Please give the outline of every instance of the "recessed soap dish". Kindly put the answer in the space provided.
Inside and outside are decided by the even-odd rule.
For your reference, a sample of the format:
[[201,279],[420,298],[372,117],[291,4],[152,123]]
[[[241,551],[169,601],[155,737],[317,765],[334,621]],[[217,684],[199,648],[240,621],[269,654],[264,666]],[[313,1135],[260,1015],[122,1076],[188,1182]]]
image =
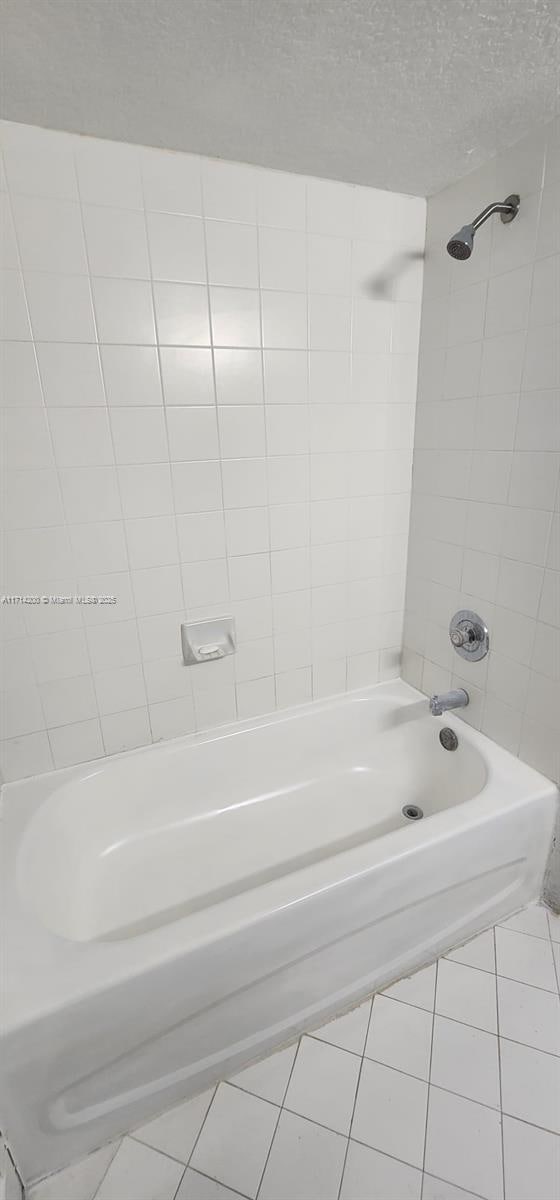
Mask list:
[[235,652],[235,632],[234,619],[230,617],[210,618],[199,622],[181,624],[181,642],[184,665],[193,665],[218,660]]

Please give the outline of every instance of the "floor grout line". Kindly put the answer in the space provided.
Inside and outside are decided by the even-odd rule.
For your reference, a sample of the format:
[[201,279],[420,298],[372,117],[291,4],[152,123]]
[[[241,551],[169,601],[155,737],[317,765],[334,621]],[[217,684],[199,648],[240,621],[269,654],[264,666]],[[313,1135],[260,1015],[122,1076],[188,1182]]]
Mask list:
[[422,1162],[422,1175],[420,1193],[420,1200],[422,1200],[424,1188],[424,1181],[427,1143],[430,1097],[433,1051],[438,984],[439,960],[436,960],[436,968],[434,992],[434,1004],[432,1012],[432,1016],[430,1046],[430,1052],[428,1068],[428,1086],[426,1100],[426,1107],[424,1131]]
[[[95,1200],[101,1186],[123,1142],[125,1134],[120,1139],[118,1144],[103,1174],[92,1195],[91,1200]],[[24,1194],[24,1200],[25,1200],[25,1192]]]
[[255,1195],[255,1200],[258,1200],[260,1192],[276,1136],[282,1113],[284,1110],[284,1103],[290,1084],[301,1046],[302,1037],[300,1037],[297,1042],[296,1050],[284,1092],[273,1134]]
[[125,1137],[148,1149],[165,1157],[176,1163],[186,1169],[187,1165],[184,1159],[180,1159],[175,1155],[170,1154],[168,1151],[164,1151],[160,1148],[152,1145],[146,1142],[135,1134],[131,1132],[126,1134]]
[[[184,1170],[191,1170],[195,1174],[200,1176],[222,1187],[227,1186],[220,1182],[220,1180],[194,1167],[189,1167]],[[247,1193],[243,1193],[236,1189],[228,1185],[228,1190],[243,1200],[254,1200]],[[182,1186],[183,1178],[179,1183],[179,1188]],[[177,1193],[176,1191],[173,1200],[175,1200]]]
[[212,1095],[205,1114],[187,1160],[184,1170],[174,1195],[173,1200],[175,1200],[178,1192],[182,1185],[183,1180],[188,1169],[205,1124],[212,1107],[219,1085],[215,1085]]
[[350,1145],[352,1129],[363,1069],[365,1054],[373,1013],[373,1008],[376,995],[372,995],[370,1005],[366,1030],[363,1043],[363,1050],[359,1067],[350,1119],[340,1180],[337,1195],[337,1200],[340,1200]]
[[[495,994],[497,1037],[498,1088],[500,1115],[500,1133],[501,1163],[502,1193],[505,1200],[506,1193],[505,1184],[505,1163],[504,1144],[503,1121],[502,1067],[501,1066],[499,1000],[498,977],[496,970],[495,981]],[[497,967],[497,951],[495,926],[493,932],[493,943],[495,963]]]

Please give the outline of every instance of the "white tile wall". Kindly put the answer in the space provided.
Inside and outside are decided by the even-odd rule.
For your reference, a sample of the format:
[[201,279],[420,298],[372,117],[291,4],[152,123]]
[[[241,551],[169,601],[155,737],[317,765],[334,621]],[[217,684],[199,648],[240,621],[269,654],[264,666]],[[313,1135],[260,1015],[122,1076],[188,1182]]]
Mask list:
[[[457,684],[467,686],[474,701],[463,716],[496,740],[556,780],[560,780],[560,210],[557,171],[560,126],[557,121],[429,200],[405,630],[404,677],[427,693]],[[448,236],[490,201],[519,190],[522,208],[514,224],[505,226],[495,218],[478,232],[471,260],[456,263],[445,252]],[[450,648],[446,628],[453,612],[460,607],[473,607],[488,619],[492,647],[488,659],[468,667]]]
[[[5,645],[3,772],[8,780],[398,675],[401,648],[425,215],[424,200],[185,155],[115,144],[6,123],[1,127],[8,192],[3,194],[3,396],[6,451],[4,594],[116,594],[116,605],[83,608],[75,605],[2,606]],[[188,669],[181,664],[179,630],[182,619],[233,612],[240,644],[235,659]],[[521,471],[517,487],[531,486]]]

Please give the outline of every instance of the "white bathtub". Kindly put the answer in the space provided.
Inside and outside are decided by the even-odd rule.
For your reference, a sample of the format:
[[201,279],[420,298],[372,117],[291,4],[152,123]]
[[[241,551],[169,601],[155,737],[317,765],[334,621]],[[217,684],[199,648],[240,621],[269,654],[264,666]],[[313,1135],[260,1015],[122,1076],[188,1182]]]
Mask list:
[[[539,895],[559,796],[554,785],[451,715],[433,719],[421,694],[397,680],[365,691],[10,785],[4,789],[4,949],[11,982],[4,1012],[0,1108],[10,1142],[27,1180],[54,1170],[242,1066],[422,964]],[[444,751],[437,736],[443,725],[453,726],[460,740],[457,752]],[[400,813],[405,802],[422,806],[425,819],[410,823]]]

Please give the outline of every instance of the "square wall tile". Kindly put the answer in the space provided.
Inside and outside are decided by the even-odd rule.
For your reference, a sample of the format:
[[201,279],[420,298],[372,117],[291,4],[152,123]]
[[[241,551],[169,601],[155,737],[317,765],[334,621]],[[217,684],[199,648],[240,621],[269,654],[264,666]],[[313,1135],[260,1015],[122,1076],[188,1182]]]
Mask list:
[[168,463],[161,464],[124,465],[118,467],[118,475],[124,518],[153,517],[173,512],[170,470]]
[[[103,278],[95,277],[92,281],[93,294],[99,338],[101,342],[136,345],[147,345],[155,343],[155,331],[150,283],[135,280]],[[89,341],[93,338],[81,337],[67,340]]]
[[233,405],[260,404],[263,399],[262,363],[260,350],[227,349],[216,349],[214,353],[217,399],[218,405],[235,404]]
[[76,142],[72,136],[28,125],[3,121],[2,126],[3,153],[12,191],[46,197],[50,196],[78,200],[78,193],[73,151]]
[[105,396],[97,346],[63,343],[41,343],[37,347],[37,355],[46,405],[54,407],[77,406],[93,407],[105,405]]
[[[219,512],[201,512],[190,515],[186,514],[177,516],[176,523],[180,558],[182,562],[194,562],[224,557],[226,545],[223,514]],[[256,510],[260,512],[266,510]]]
[[214,385],[211,350],[202,348],[162,347],[160,351],[161,371],[165,404],[170,406],[197,405],[214,405]]
[[114,462],[114,456],[107,412],[100,408],[76,408],[51,409],[49,413],[49,424],[53,441],[55,457],[59,466],[101,466]]
[[55,768],[61,768],[96,759],[104,755],[104,749],[100,725],[98,719],[93,719],[65,725],[49,730],[49,737]]
[[[77,276],[28,271],[25,277],[25,285],[33,334],[36,341],[73,342],[91,343],[96,341],[89,280],[83,276]],[[17,326],[14,333],[7,332],[5,336],[26,337],[23,323],[20,332]],[[16,296],[11,319],[15,320],[18,310]]]
[[174,503],[176,513],[192,513],[220,509],[222,504],[222,489],[220,465],[219,461],[197,462],[189,462],[172,464],[173,503],[165,511],[172,511]]
[[33,347],[30,343],[13,341],[15,342],[3,342],[0,347],[0,380],[2,391],[3,402],[6,407],[40,407],[42,403],[41,389]]
[[159,703],[149,705],[149,717],[153,741],[165,740],[171,738],[180,737],[195,730],[195,717],[192,699],[186,696]]
[[151,273],[155,280],[178,281],[190,283],[206,283],[206,271],[203,223],[196,217],[157,212],[148,212],[146,217],[150,251]]
[[231,405],[218,409],[218,420],[221,455],[225,458],[245,458],[262,456],[265,451],[265,432],[264,415],[261,407],[251,406],[235,406]]
[[301,350],[265,350],[264,355],[265,389],[265,400],[267,404],[304,403],[308,397],[308,384],[307,355]]
[[145,203],[146,209],[158,212],[200,215],[202,210],[202,201],[200,171],[200,161],[197,156],[148,148],[141,155],[141,168]]
[[261,295],[263,330],[263,344],[266,348],[303,349],[307,347],[307,301],[305,296],[296,292],[270,291],[263,291]]
[[177,283],[155,282],[154,287],[154,300],[159,343],[163,345],[210,345],[210,340],[207,294],[206,288],[202,286]]
[[14,195],[12,204],[23,269],[70,274],[87,275],[87,265],[79,204],[72,201],[29,195]]
[[169,455],[171,462],[190,460],[210,460],[218,457],[218,431],[214,407],[191,407],[169,407],[167,411],[167,427],[169,443]]
[[83,205],[83,215],[89,268],[92,275],[145,279],[149,278],[150,273],[145,224],[143,214],[107,207]]
[[110,420],[116,463],[144,463],[165,461],[168,457],[168,449],[165,422],[162,408],[142,407],[129,407],[113,408]]
[[204,213],[207,218],[254,223],[256,217],[256,196],[258,172],[255,168],[242,164],[205,158],[201,160]]
[[157,351],[155,347],[135,345],[106,345],[101,347],[101,357],[107,400],[110,406],[162,405],[162,398]]
[[104,671],[95,676],[95,686],[99,711],[103,715],[140,707],[146,704],[146,698],[142,667],[138,664]]
[[260,286],[265,289],[282,290],[297,292],[306,290],[307,280],[306,257],[306,241],[303,233],[285,229],[262,228],[259,232]]
[[212,286],[210,290],[210,297],[213,343],[219,347],[258,347],[261,343],[259,302],[257,290],[219,287]]
[[111,142],[95,138],[81,138],[77,146],[76,153],[76,165],[80,195],[83,202],[102,205],[116,205],[123,208],[134,209],[141,209],[143,204],[141,184],[139,151],[137,147],[117,142]]
[[350,350],[351,330],[351,303],[348,297],[311,294],[309,300],[309,330],[310,348],[314,350],[331,350],[346,351]]
[[256,227],[232,222],[208,220],[206,224],[206,240],[208,260],[208,276],[211,284],[225,285],[242,288],[257,288],[259,283]]
[[[31,332],[23,285],[23,279],[21,273],[16,270],[2,270],[0,274],[1,294],[0,317],[0,335],[3,340],[20,340],[27,341],[31,340]],[[36,297],[34,305],[38,328],[43,327],[50,331],[41,290],[40,282],[36,289]],[[87,315],[85,319],[81,325],[87,324]],[[32,280],[30,290],[34,287]],[[28,303],[31,303],[28,294]]]
[[31,468],[38,469],[53,466],[53,455],[49,435],[49,426],[44,409],[31,408],[14,408],[6,410],[2,419],[2,430],[5,448],[6,463],[11,468],[27,469]]
[[149,744],[152,740],[152,736],[147,708],[137,708],[132,710],[105,715],[100,718],[100,722],[105,750],[107,754],[119,753]]
[[303,176],[288,173],[262,169],[257,172],[257,210],[259,225],[286,229],[304,230],[306,223],[306,182]]

